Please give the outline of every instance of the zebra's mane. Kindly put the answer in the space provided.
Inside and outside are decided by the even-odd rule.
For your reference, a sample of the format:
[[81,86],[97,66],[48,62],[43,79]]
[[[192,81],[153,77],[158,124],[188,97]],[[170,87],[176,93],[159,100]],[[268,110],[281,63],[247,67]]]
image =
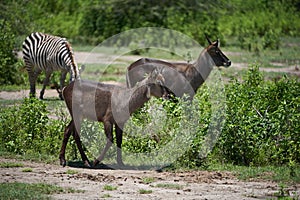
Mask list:
[[67,50],[68,48],[69,56],[70,56],[72,61],[72,65],[75,66],[77,65],[75,62],[73,51],[71,45],[70,46],[69,42],[65,41],[67,42],[65,43]]

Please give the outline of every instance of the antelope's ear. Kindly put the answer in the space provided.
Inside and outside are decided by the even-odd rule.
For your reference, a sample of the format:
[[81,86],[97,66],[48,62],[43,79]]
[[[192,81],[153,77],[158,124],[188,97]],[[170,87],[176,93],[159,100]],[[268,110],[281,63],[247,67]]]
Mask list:
[[220,40],[218,39],[217,41],[213,42],[213,46],[217,47],[218,49],[220,46]]
[[155,80],[158,74],[159,73],[157,68],[156,67],[151,71],[150,76],[150,78],[153,80]]
[[156,83],[161,84],[159,85],[164,85],[165,81],[165,80],[162,74],[160,72],[157,76]]
[[207,34],[205,34],[205,36],[210,46],[212,43],[212,42],[209,38]]
[[149,100],[151,97],[151,91],[149,90],[151,90],[149,85],[148,87],[147,85],[147,89],[146,96]]

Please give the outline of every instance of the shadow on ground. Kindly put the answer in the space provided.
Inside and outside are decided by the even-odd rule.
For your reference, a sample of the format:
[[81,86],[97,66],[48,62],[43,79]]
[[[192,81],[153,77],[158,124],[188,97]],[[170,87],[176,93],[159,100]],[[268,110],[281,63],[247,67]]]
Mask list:
[[[67,164],[67,166],[75,168],[80,168],[93,169],[97,170],[98,169],[104,170],[102,169],[111,170],[154,170],[158,172],[160,172],[164,169],[168,168],[168,166],[161,167],[145,166],[129,166],[131,165],[120,166],[116,164],[110,164],[108,165],[101,163],[95,166],[90,168],[86,167],[82,161],[68,161]],[[89,164],[92,166],[92,163]]]

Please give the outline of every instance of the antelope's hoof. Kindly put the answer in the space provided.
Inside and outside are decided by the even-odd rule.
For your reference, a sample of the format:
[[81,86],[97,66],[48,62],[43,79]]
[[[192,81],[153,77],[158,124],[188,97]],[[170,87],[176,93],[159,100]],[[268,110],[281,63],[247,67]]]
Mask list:
[[60,100],[64,100],[63,96],[60,92],[59,96]]
[[64,167],[66,166],[66,160],[64,158],[60,158],[60,165]]
[[85,160],[84,162],[84,166],[88,168],[91,168],[91,165],[90,165],[88,160]]
[[120,167],[124,167],[125,166],[123,162],[124,161],[117,161],[118,166]]
[[100,162],[100,161],[96,159],[95,161],[94,159],[93,168],[95,168]]

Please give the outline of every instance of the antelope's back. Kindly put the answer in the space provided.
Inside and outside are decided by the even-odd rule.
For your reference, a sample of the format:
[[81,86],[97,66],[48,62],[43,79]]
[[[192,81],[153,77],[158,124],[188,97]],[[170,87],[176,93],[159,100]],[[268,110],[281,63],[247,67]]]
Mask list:
[[103,121],[103,118],[111,106],[111,97],[114,90],[119,90],[120,86],[98,82],[89,81],[85,80],[80,80],[78,81],[74,81],[64,88],[63,92],[63,96],[69,110],[72,116],[77,113],[81,115],[85,118],[96,121]]

